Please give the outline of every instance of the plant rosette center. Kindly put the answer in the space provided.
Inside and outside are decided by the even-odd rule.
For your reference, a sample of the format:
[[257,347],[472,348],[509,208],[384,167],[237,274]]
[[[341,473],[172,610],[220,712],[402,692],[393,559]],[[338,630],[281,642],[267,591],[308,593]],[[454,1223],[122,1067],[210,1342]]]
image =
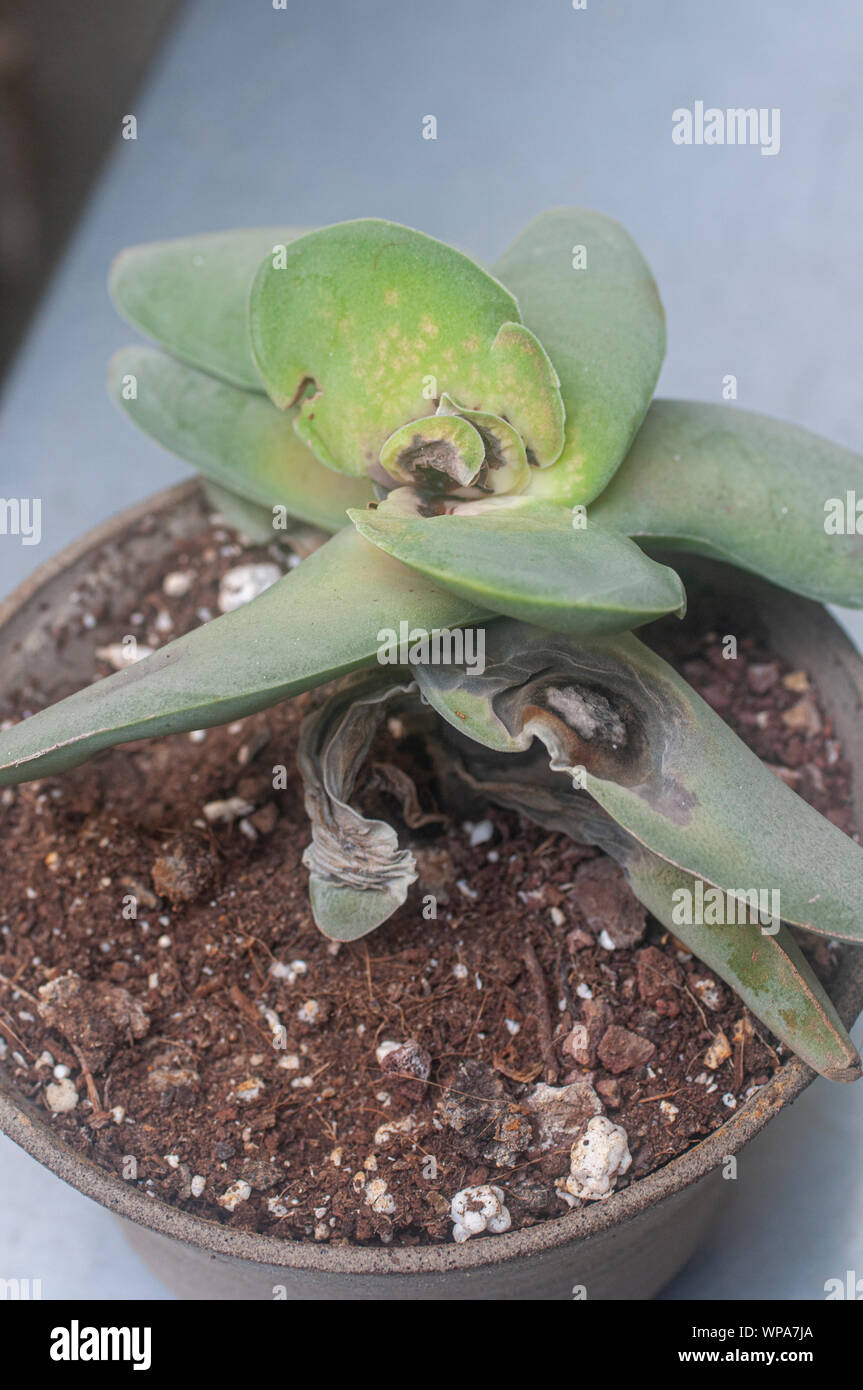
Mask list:
[[444,392],[434,414],[411,421],[394,431],[381,448],[379,461],[382,474],[377,473],[374,480],[389,488],[407,485],[431,497],[443,494],[455,501],[520,494],[528,487],[531,475],[531,456],[521,436],[506,418],[486,412],[461,408]]

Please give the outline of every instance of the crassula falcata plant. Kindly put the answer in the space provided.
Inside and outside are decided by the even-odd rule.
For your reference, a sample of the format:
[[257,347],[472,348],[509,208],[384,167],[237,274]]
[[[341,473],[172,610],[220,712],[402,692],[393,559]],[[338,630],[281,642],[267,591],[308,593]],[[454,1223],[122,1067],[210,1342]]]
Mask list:
[[[600,847],[613,857],[648,910],[727,982],[768,1027],[820,1073],[846,1081],[860,1074],[859,1056],[789,929],[790,924],[848,942],[863,940],[863,851],[770,772],[671,667],[632,634],[654,618],[685,611],[685,592],[677,572],[648,555],[651,545],[718,558],[816,600],[863,607],[863,536],[824,528],[825,500],[863,492],[863,459],[801,430],[730,407],[651,400],[666,347],[663,309],[649,270],[633,241],[614,221],[582,209],[560,209],[537,218],[489,272],[461,253],[410,228],[367,219],[309,232],[272,228],[171,241],[125,251],[111,270],[111,291],[122,314],[159,345],[121,350],[109,369],[112,395],[142,430],[195,467],[248,536],[303,529],[308,557],[248,605],[217,618],[126,669],[17,724],[0,736],[0,784],[55,775],[120,742],[223,724],[340,678],[303,724],[298,755],[313,836],[306,856],[314,918],[329,936],[353,939],[381,924],[405,899],[417,868],[391,826],[362,817],[349,798],[379,722],[390,712],[417,723],[470,791]],[[701,923],[681,921],[673,906],[687,890],[714,904]],[[750,894],[767,888],[782,911],[758,918]],[[384,632],[407,634],[392,660],[381,660]],[[483,661],[467,659],[469,635],[483,638]]]

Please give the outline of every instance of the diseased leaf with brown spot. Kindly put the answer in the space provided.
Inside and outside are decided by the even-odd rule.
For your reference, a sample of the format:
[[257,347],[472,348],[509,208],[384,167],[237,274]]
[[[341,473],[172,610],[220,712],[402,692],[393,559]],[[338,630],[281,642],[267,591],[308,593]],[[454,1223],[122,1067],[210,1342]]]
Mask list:
[[621,865],[634,892],[647,909],[736,991],[756,1016],[812,1068],[834,1081],[853,1081],[861,1075],[858,1053],[824,990],[787,928],[780,924],[778,932],[764,933],[759,922],[741,921],[741,904],[728,898],[724,917],[735,925],[709,925],[681,922],[680,890],[695,902],[696,879],[647,851],[603,810],[587,792],[573,790],[566,779],[548,770],[540,753],[524,754],[516,760],[459,737],[452,759],[470,792],[528,817],[549,830],[568,833],[583,843],[596,844]]
[[567,638],[504,620],[486,630],[486,674],[477,676],[464,667],[417,667],[417,680],[426,699],[456,728],[487,747],[510,752],[527,750],[536,736],[548,747],[553,770],[577,772],[590,796],[635,840],[670,864],[734,895],[756,888],[780,890],[782,919],[840,939],[863,941],[863,850],[776,778],[670,666],[631,635],[590,639]]

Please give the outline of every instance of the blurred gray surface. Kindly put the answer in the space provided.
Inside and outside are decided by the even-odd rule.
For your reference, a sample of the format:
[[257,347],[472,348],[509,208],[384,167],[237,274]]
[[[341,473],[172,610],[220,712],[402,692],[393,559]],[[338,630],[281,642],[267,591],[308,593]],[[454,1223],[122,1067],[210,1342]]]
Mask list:
[[[135,433],[104,398],[105,361],[131,334],[113,315],[103,287],[109,258],[129,242],[233,226],[291,222],[310,225],[372,214],[406,222],[489,260],[543,207],[563,203],[589,204],[622,220],[644,249],[658,280],[669,319],[669,352],[659,388],[662,394],[719,401],[723,375],[738,376],[739,406],[781,416],[859,450],[863,343],[859,326],[863,265],[858,249],[861,211],[863,20],[857,0],[816,7],[804,0],[727,0],[722,6],[589,0],[587,11],[574,11],[569,0],[378,1],[360,6],[337,0],[279,11],[263,0],[197,0],[189,6],[137,106],[139,139],[118,146],[14,369],[0,409],[0,495],[43,498],[43,542],[34,548],[0,537],[0,594],[89,525],[184,474],[185,468]],[[671,1288],[670,1298],[822,1298],[825,1279],[863,1268],[863,1091],[820,1082],[746,1153],[711,1245]],[[6,1144],[0,1146],[0,1276],[42,1277],[47,1296],[158,1296],[155,1285],[124,1246],[107,1213],[68,1192]],[[781,152],[771,158],[750,147],[678,147],[671,142],[671,112],[700,99],[707,105],[781,108]],[[422,118],[437,116],[438,141],[421,139]],[[852,616],[849,625],[861,642],[863,622]]]

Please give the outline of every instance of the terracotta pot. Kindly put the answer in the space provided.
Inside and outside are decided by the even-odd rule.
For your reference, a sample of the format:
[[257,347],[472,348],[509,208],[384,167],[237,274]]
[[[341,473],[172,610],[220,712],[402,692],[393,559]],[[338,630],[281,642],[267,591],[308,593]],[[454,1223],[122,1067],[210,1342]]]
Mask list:
[[[53,1172],[121,1217],[130,1240],[159,1277],[181,1296],[215,1299],[571,1299],[580,1285],[591,1299],[644,1299],[656,1294],[693,1254],[709,1224],[720,1191],[719,1167],[811,1082],[814,1073],[794,1057],[711,1137],[656,1172],[602,1201],[523,1231],[435,1248],[347,1248],[299,1243],[234,1230],[155,1200],[74,1152],[54,1132],[45,1114],[24,1100],[0,1072],[0,1129]],[[102,640],[91,632],[58,645],[53,633],[96,596],[119,616],[134,598],[141,567],[165,554],[178,536],[194,534],[208,523],[199,485],[192,481],[162,493],[101,526],[45,565],[0,606],[0,692],[20,689],[30,675],[47,695],[69,681],[84,683],[92,672],[92,650]],[[863,805],[863,742],[858,738],[863,707],[863,661],[825,609],[719,565],[686,560],[689,581],[739,598],[749,621],[754,612],[763,620],[775,652],[815,674],[821,698],[852,765],[858,809]],[[863,953],[847,953],[832,994],[844,1022],[849,1026],[863,1007]]]

